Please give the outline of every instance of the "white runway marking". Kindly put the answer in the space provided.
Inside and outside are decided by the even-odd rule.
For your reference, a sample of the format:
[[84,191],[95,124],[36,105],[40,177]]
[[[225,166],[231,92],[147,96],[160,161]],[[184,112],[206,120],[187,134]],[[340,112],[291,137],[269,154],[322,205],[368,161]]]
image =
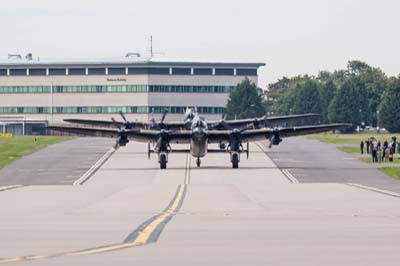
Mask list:
[[356,187],[362,189],[371,191],[379,193],[396,197],[400,197],[400,194],[395,192],[390,191],[376,188],[359,184],[351,183],[347,183],[345,184],[351,186]]
[[116,149],[112,148],[106,152],[88,171],[77,180],[72,184],[74,185],[81,185],[87,181],[100,167],[115,151],[115,150]]
[[17,188],[22,187],[22,185],[13,185],[11,186],[6,186],[0,187],[0,192],[3,191],[4,191]]
[[300,182],[289,172],[290,171],[286,169],[282,169],[283,174],[284,174],[291,183],[297,184]]

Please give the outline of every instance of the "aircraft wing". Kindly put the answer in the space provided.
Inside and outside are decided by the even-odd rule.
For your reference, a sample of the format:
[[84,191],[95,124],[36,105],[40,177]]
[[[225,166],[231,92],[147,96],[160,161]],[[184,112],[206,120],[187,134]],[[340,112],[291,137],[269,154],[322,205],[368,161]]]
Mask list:
[[211,129],[227,129],[227,127],[231,129],[236,128],[243,128],[249,125],[249,124],[253,124],[255,128],[263,127],[267,126],[272,123],[277,124],[275,123],[290,122],[297,121],[303,119],[313,117],[317,117],[321,115],[314,113],[308,113],[306,114],[288,115],[284,116],[280,116],[266,117],[256,118],[242,119],[234,120],[214,121],[209,123]]
[[[46,128],[61,132],[65,132],[85,136],[98,137],[102,137],[117,138],[121,133],[118,129],[94,128],[77,127],[65,126],[51,126]],[[160,137],[160,131],[156,130],[144,130],[132,129],[123,131],[127,135],[128,139],[139,142],[156,142]],[[166,136],[171,143],[190,143],[191,131],[167,131]]]
[[284,128],[278,129],[280,136],[285,137],[289,137],[296,136],[305,135],[324,132],[335,130],[340,130],[352,127],[352,124],[344,123],[338,123],[334,124],[328,124],[322,125],[306,126],[294,127]]
[[[64,119],[64,121],[69,123],[87,125],[106,128],[115,128],[116,126],[121,127],[124,125],[124,122],[117,121],[114,123],[113,121],[101,120],[78,119],[77,119]],[[134,128],[139,128],[137,129],[146,128],[150,128],[152,125],[152,123],[142,122],[129,121],[130,125]],[[185,124],[182,122],[164,122],[168,129],[179,129],[184,128]]]
[[[326,125],[304,126],[297,127],[281,128],[275,129],[271,128],[253,129],[249,129],[240,133],[240,138],[243,142],[250,141],[250,142],[263,140],[271,138],[274,134],[279,134],[280,137],[289,137],[303,135],[318,133],[327,131],[344,129],[352,126],[352,124],[328,124]],[[228,142],[232,134],[232,131],[226,130],[220,131],[214,130],[208,132],[209,142],[211,143]]]
[[[87,125],[100,127],[109,128],[114,128],[117,126],[122,127],[124,124],[124,122],[121,122],[117,121],[114,123],[113,121],[101,120],[78,119],[77,119],[64,119],[64,121],[69,123]],[[143,127],[148,123],[136,122],[131,122],[134,128],[139,128]]]
[[287,122],[291,122],[300,120],[305,118],[318,117],[320,116],[320,114],[314,113],[309,113],[305,114],[288,115],[284,116],[274,116],[265,118],[266,122],[265,120],[266,123],[271,122],[278,123]]
[[115,129],[108,129],[88,128],[81,127],[63,126],[50,126],[46,128],[52,130],[59,132],[63,132],[81,135],[83,136],[100,137],[106,137],[113,138],[118,136],[118,129],[114,128]]

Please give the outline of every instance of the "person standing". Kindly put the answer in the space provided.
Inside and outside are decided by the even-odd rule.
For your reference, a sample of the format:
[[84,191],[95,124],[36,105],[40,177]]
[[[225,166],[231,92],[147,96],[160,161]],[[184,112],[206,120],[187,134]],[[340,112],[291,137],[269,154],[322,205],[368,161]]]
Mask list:
[[394,153],[396,152],[397,139],[396,136],[393,136],[392,139],[392,145]]
[[388,146],[388,142],[389,141],[385,140],[383,145],[382,160],[386,157],[386,153]]
[[378,162],[377,153],[378,146],[377,141],[373,141],[371,147],[371,154],[373,163]]
[[378,162],[381,163],[383,159],[382,154],[382,148],[380,147],[378,147],[377,152]]
[[366,142],[366,147],[368,155],[370,152],[370,138],[368,138]]
[[364,142],[365,141],[361,140],[360,145],[361,154],[364,154]]
[[397,145],[397,151],[400,155],[400,145]]
[[394,150],[392,145],[388,147],[390,148],[389,152],[389,162],[393,162],[394,154]]

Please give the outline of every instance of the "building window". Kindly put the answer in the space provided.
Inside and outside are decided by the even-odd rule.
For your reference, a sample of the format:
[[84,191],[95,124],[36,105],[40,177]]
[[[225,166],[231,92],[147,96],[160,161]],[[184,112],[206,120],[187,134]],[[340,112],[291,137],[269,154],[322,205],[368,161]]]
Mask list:
[[234,69],[228,68],[216,68],[215,71],[215,75],[234,75]]
[[71,75],[86,75],[86,71],[85,68],[69,68],[68,70],[68,74]]
[[29,69],[29,75],[32,76],[45,76],[46,74],[46,69]]
[[[57,85],[53,87],[53,93],[122,93],[145,92],[168,93],[230,93],[235,87],[233,86],[193,86],[159,85],[112,85],[107,86],[103,85],[75,86],[67,86]],[[0,93],[49,93],[51,90],[51,86],[0,86]]]
[[49,68],[49,75],[66,75],[66,69],[64,68]]
[[7,69],[0,69],[0,76],[6,76],[7,74]]
[[125,68],[108,68],[108,75],[125,75]]
[[236,71],[236,75],[241,76],[257,76],[257,69],[239,69],[239,67]]
[[132,75],[145,74],[162,75],[169,75],[169,68],[128,68],[128,74]]
[[212,72],[212,68],[194,68],[194,75],[212,75],[213,71]]
[[191,69],[189,68],[172,68],[172,74],[175,75],[191,75]]
[[88,68],[88,75],[105,75],[105,68]]
[[27,70],[25,69],[10,69],[10,75],[13,76],[25,76],[27,72]]
[[149,74],[162,75],[168,75],[169,73],[169,68],[149,68],[148,71]]
[[[96,113],[113,114],[117,113],[121,111],[125,113],[163,113],[165,109],[172,113],[185,113],[186,107],[184,106],[81,106],[77,107],[53,107],[53,113],[60,114],[81,114]],[[51,113],[51,107],[0,107],[0,114],[13,114],[17,113],[24,114],[36,114]],[[213,107],[208,106],[206,107],[196,107],[200,113],[213,114],[220,114],[224,113],[224,107]]]
[[128,68],[128,74],[133,75],[149,74],[148,73],[148,69],[146,68]]

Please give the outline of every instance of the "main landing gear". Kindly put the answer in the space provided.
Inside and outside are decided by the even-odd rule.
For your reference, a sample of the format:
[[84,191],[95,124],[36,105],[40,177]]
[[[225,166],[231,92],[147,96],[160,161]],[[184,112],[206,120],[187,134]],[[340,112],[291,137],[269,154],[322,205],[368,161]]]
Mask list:
[[196,163],[197,167],[200,167],[201,163],[201,159],[199,158],[197,158]]
[[166,153],[160,153],[159,155],[159,159],[160,169],[166,169],[167,167],[168,158],[168,154]]
[[231,157],[232,168],[236,169],[237,168],[239,167],[240,155],[240,153],[236,152],[232,152],[230,157]]
[[247,155],[247,159],[249,155],[249,144],[247,141],[247,149],[245,150],[241,142],[237,143],[233,143],[228,146],[228,151],[230,155],[230,160],[232,164],[232,168],[236,169],[239,168],[240,157],[241,153],[245,152]]

